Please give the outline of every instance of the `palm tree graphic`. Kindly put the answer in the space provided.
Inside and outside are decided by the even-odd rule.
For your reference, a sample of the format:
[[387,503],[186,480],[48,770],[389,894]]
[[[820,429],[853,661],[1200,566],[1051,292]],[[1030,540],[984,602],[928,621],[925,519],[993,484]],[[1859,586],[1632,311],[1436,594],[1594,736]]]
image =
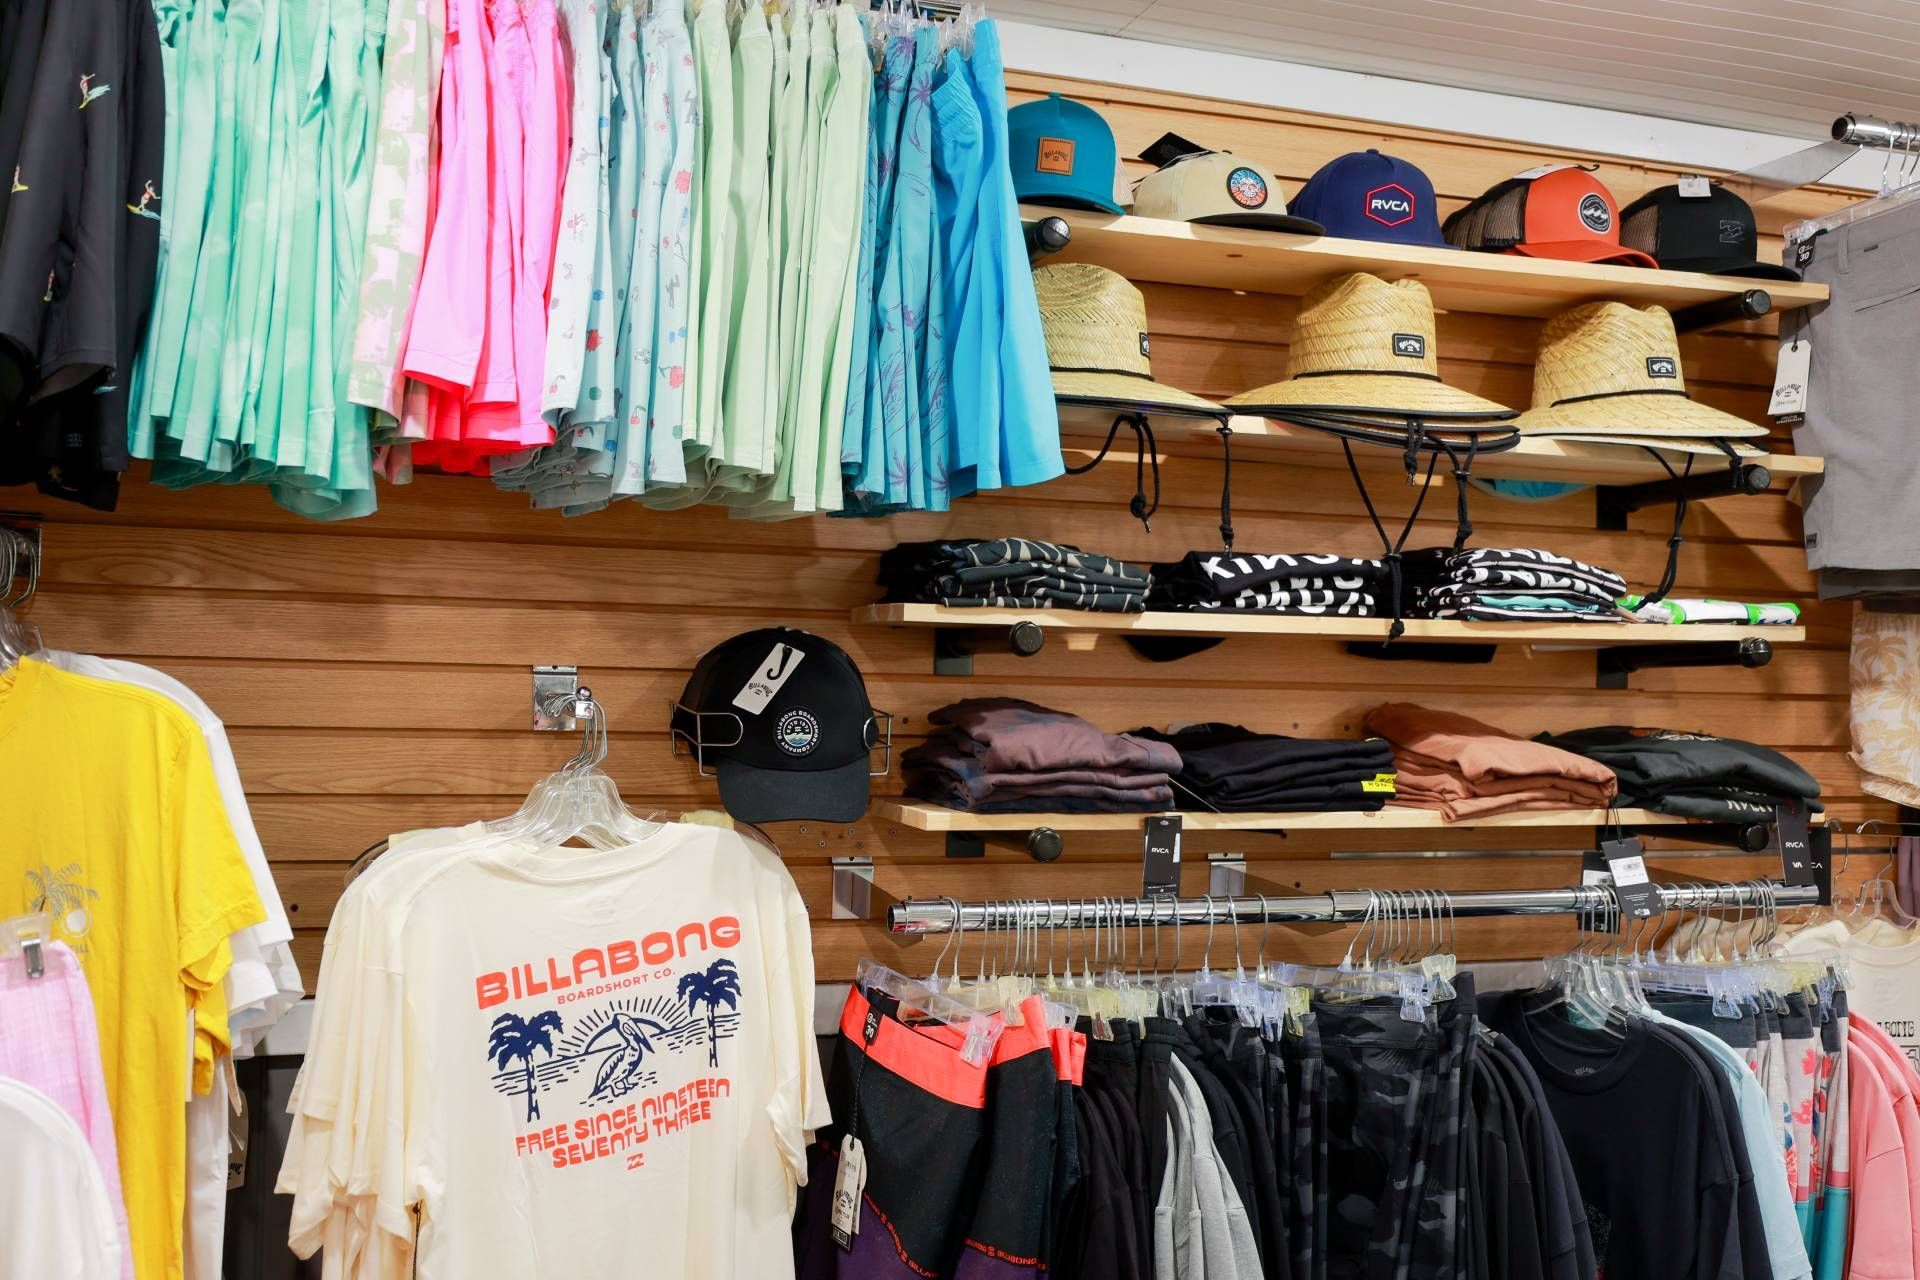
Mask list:
[[29,910],[53,915],[71,940],[85,937],[90,927],[90,915],[85,904],[98,896],[96,891],[80,883],[82,868],[78,862],[70,862],[57,869],[45,863],[39,871],[29,869],[26,874],[32,893]]
[[716,1019],[718,1007],[722,1004],[731,1009],[737,1009],[737,1000],[741,992],[737,970],[730,960],[722,959],[716,961],[703,972],[690,973],[682,977],[677,988],[678,998],[686,1002],[690,1012],[698,1014],[700,1005],[705,1004],[710,1068],[718,1068]]
[[532,1055],[536,1049],[544,1049],[550,1058],[553,1054],[552,1036],[563,1031],[562,1017],[555,1011],[548,1010],[537,1014],[529,1021],[511,1013],[501,1014],[491,1025],[488,1053],[502,1072],[516,1058],[525,1064],[527,1119],[530,1123],[540,1116]]

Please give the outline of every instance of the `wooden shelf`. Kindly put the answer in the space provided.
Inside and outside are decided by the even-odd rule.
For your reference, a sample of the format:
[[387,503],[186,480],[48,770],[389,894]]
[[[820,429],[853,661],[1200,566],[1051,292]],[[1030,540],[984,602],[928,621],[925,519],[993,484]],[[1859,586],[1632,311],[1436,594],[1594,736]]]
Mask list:
[[1071,227],[1071,244],[1045,262],[1090,262],[1113,270],[1133,280],[1299,296],[1332,276],[1364,271],[1389,280],[1418,279],[1429,288],[1439,309],[1545,318],[1582,302],[1610,300],[1675,309],[1734,296],[1758,287],[1771,295],[1776,313],[1827,300],[1825,285],[1745,279],[1712,275],[1319,237],[1023,205],[1022,218],[1059,217]]
[[[927,604],[877,604],[855,609],[852,620],[860,624],[927,627],[1007,627],[1026,621],[1056,631],[1178,636],[1286,636],[1348,640],[1386,640],[1391,625],[1388,618],[1308,617],[1157,612],[1121,614],[1042,609],[958,608]],[[1727,642],[1759,637],[1776,644],[1804,641],[1804,627],[1713,624],[1475,622],[1406,619],[1404,639],[1484,643],[1533,643],[1600,648],[1618,645]]]
[[[1390,806],[1374,812],[1219,813],[1181,810],[1182,826],[1191,831],[1288,830],[1302,831],[1419,830],[1478,828],[1585,828],[1614,824],[1630,827],[1686,824],[1687,819],[1643,809],[1526,811],[1463,822],[1448,822],[1438,811]],[[929,832],[1009,832],[1045,827],[1064,832],[1135,832],[1150,813],[976,813],[952,809],[936,804],[903,800],[875,801],[871,813],[875,819]]]
[[[1664,481],[1670,477],[1660,464],[1641,448],[1542,438],[1526,438],[1512,450],[1476,456],[1471,474],[1484,478],[1519,478],[1575,483],[1610,485]],[[1230,422],[1236,456],[1245,448],[1262,455],[1284,453],[1309,465],[1345,468],[1340,440],[1333,435],[1274,420],[1237,414]],[[1776,488],[1785,488],[1801,478],[1823,474],[1823,458],[1790,454],[1774,454],[1743,459],[1769,468]],[[1363,467],[1402,468],[1401,455],[1389,450],[1358,445],[1353,453]],[[1693,473],[1697,476],[1717,468],[1724,471],[1728,463],[1721,455],[1694,455]],[[1661,452],[1677,473],[1684,470],[1688,454],[1669,450]],[[1444,457],[1435,472],[1436,482],[1450,478]],[[1213,427],[1201,426],[1195,429],[1217,443]]]

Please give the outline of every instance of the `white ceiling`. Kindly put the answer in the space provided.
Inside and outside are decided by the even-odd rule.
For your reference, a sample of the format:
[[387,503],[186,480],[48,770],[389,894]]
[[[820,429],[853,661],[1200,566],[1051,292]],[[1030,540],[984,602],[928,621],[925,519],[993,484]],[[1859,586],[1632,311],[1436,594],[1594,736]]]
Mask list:
[[1846,111],[1920,121],[1920,0],[1430,0],[989,0],[989,11],[1004,18],[1136,39],[1793,136],[1823,138],[1831,118]]

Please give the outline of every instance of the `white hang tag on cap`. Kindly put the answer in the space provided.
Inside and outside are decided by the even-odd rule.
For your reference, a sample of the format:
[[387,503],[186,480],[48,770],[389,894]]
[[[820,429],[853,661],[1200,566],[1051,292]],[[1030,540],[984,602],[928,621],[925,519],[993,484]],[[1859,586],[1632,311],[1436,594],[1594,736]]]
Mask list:
[[1767,411],[1778,423],[1798,422],[1804,417],[1808,399],[1812,345],[1806,337],[1796,337],[1779,345],[1776,364],[1776,376]]
[[784,643],[775,643],[770,652],[746,683],[732,699],[732,704],[752,714],[761,714],[788,680],[806,655],[800,650]]
[[1678,185],[1678,193],[1681,198],[1706,198],[1711,196],[1711,182],[1707,177],[1695,175],[1687,175],[1680,178]]
[[1513,180],[1534,180],[1560,170],[1581,167],[1576,164],[1570,163],[1557,163],[1537,166],[1514,175]]
[[866,1171],[863,1143],[851,1133],[843,1138],[840,1161],[832,1197],[831,1231],[836,1244],[843,1250],[850,1250],[853,1239],[858,1234],[862,1198],[866,1181]]

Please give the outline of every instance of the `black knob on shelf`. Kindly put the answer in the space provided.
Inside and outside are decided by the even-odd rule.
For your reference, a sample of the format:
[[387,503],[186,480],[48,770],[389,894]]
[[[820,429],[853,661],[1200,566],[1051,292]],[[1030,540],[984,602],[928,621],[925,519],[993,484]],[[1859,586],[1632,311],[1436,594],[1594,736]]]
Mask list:
[[1022,657],[1031,657],[1039,653],[1045,642],[1044,629],[1038,624],[1030,620],[1024,620],[1014,624],[1010,629],[1008,639],[1010,651],[1015,655]]
[[1051,862],[1057,860],[1063,851],[1063,840],[1059,832],[1049,827],[1036,827],[1028,833],[1026,844],[1030,856],[1037,862]]

